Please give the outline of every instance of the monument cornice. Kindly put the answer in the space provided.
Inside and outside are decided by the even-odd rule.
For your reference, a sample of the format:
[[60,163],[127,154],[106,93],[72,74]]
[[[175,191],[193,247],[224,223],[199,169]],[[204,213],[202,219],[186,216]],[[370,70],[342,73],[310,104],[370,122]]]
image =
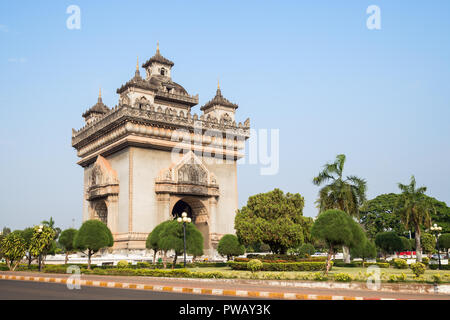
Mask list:
[[89,165],[95,161],[98,155],[107,156],[128,147],[137,147],[148,148],[167,151],[173,151],[175,148],[181,152],[192,151],[203,156],[219,158],[226,160],[237,160],[245,156],[237,150],[200,145],[195,143],[185,143],[168,140],[164,140],[159,138],[154,138],[146,136],[140,136],[129,134],[131,135],[125,135],[121,138],[117,139],[114,141],[87,153],[83,154],[78,153],[78,156],[82,158],[76,163],[84,167]]
[[171,113],[170,111],[161,112],[153,109],[145,110],[131,107],[126,105],[122,105],[114,108],[102,118],[84,127],[77,131],[73,130],[72,135],[72,146],[78,150],[82,147],[97,139],[99,137],[106,134],[116,128],[127,122],[150,124],[154,127],[165,128],[174,130],[179,129],[184,129],[190,132],[202,130],[202,134],[207,131],[212,136],[223,135],[221,136],[232,135],[245,140],[249,137],[249,122],[248,118],[244,124],[240,123],[237,125],[233,123],[218,122],[217,119],[205,120],[202,115],[200,119],[195,113],[193,117],[189,112],[184,117],[184,113],[178,114]]

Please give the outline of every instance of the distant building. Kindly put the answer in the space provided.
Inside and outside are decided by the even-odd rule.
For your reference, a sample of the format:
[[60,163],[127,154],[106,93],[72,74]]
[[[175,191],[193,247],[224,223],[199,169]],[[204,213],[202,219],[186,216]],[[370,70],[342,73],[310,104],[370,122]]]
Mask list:
[[205,254],[212,255],[221,236],[228,233],[234,233],[234,222],[235,212],[238,208],[237,171],[236,161],[244,155],[241,153],[250,130],[249,118],[243,124],[235,122],[235,112],[238,107],[222,96],[219,84],[215,97],[201,107],[202,115],[191,114],[191,108],[198,104],[198,96],[189,95],[183,87],[173,81],[171,74],[174,63],[161,55],[158,46],[156,54],[142,65],[146,73],[145,78],[141,77],[138,64],[134,77],[118,89],[119,104],[111,109],[103,104],[100,91],[98,102],[83,114],[87,125],[77,131],[73,129],[72,144],[80,158],[77,163],[84,168],[83,222],[89,219],[99,219],[107,224],[114,236],[114,251],[119,252],[144,250],[147,236],[155,226],[164,221],[175,218],[186,212],[204,236]]

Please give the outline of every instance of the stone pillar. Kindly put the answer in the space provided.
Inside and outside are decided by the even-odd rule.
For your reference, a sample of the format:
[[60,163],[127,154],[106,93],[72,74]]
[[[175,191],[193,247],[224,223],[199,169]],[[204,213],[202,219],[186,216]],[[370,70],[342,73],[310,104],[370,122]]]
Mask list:
[[157,200],[156,207],[157,205],[157,225],[161,223],[170,219],[171,219],[170,204],[170,195],[168,194],[157,194],[156,198]]
[[119,212],[118,203],[118,196],[116,195],[111,195],[107,197],[106,204],[108,212],[107,224],[112,233],[117,233],[118,231],[118,210]]

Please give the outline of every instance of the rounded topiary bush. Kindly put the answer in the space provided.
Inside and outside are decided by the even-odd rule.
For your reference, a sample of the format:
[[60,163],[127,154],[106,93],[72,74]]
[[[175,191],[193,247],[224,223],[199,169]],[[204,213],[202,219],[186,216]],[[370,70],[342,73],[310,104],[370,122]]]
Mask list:
[[408,265],[406,261],[407,260],[397,258],[395,260],[394,258],[393,264],[395,268],[400,269],[407,269]]
[[422,263],[418,262],[410,265],[410,267],[412,271],[415,275],[417,277],[418,277],[424,274],[426,269],[426,266]]
[[120,268],[124,268],[128,267],[129,263],[125,260],[121,260],[117,263],[117,267]]
[[422,257],[422,263],[426,265],[427,266],[428,266],[430,259],[427,257]]
[[256,259],[251,259],[247,264],[247,269],[251,271],[252,272],[260,271],[262,269],[263,265],[263,264],[260,260]]

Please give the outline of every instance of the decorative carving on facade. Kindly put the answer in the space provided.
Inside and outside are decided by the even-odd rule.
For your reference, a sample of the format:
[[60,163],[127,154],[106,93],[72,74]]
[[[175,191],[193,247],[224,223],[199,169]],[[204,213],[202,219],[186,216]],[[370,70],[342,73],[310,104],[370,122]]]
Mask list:
[[110,195],[117,195],[119,191],[119,183],[116,171],[112,169],[112,168],[108,161],[102,156],[98,156],[96,161],[93,166],[89,174],[88,181],[88,186],[86,194],[86,197],[89,201],[97,198],[106,197]]
[[219,196],[219,188],[215,176],[209,172],[198,157],[191,151],[190,151],[176,164],[160,172],[159,178],[155,181],[156,185],[155,191],[158,193],[183,194],[187,194],[207,196]]

